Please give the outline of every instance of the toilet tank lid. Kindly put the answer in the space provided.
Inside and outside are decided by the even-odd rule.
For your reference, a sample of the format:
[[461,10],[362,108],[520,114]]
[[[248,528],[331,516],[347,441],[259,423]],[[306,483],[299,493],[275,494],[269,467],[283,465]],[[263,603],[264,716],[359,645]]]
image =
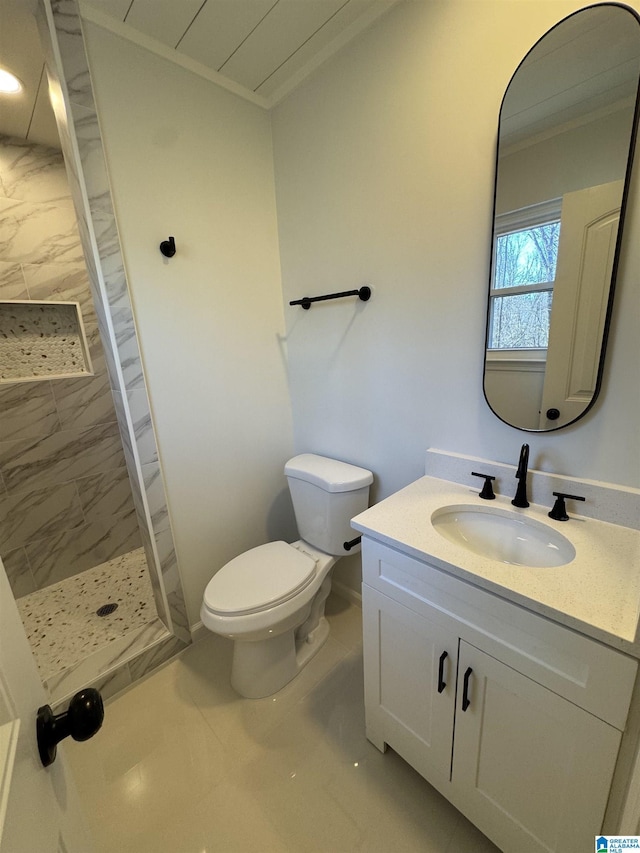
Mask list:
[[285,464],[285,475],[312,483],[329,492],[342,492],[355,490],[370,485],[374,479],[372,473],[366,469],[336,460],[310,453],[297,455]]

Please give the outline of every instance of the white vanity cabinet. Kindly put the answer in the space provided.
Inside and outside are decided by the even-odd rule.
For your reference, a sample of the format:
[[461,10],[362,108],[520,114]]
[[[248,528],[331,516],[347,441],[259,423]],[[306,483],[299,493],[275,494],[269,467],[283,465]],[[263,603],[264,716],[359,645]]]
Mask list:
[[533,851],[581,852],[592,848],[594,836],[602,831],[602,823],[635,678],[637,661],[627,656],[368,537],[363,538],[363,594],[366,736],[382,751],[389,744],[506,853],[529,853]]

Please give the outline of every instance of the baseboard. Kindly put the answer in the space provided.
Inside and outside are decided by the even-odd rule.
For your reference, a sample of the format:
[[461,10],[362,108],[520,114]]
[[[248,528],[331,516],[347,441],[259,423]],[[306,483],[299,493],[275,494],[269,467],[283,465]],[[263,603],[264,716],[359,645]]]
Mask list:
[[191,626],[190,627],[192,642],[197,642],[205,637],[209,632],[207,628],[203,624],[200,620],[198,622]]
[[362,609],[362,595],[358,592],[350,587],[334,579],[331,586],[332,591],[337,595],[343,598],[352,604]]

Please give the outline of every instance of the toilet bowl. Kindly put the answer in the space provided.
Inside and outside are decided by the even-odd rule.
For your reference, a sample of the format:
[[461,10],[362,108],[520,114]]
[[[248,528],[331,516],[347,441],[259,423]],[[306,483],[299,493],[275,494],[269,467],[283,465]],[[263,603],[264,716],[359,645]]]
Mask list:
[[285,467],[299,530],[304,538],[290,544],[282,541],[271,542],[252,549],[233,559],[217,572],[207,586],[201,608],[202,624],[210,630],[234,641],[231,684],[239,694],[248,698],[261,698],[275,693],[292,680],[320,649],[328,637],[329,627],[324,614],[325,603],[331,588],[331,572],[338,559],[347,552],[342,545],[354,536],[348,523],[353,516],[367,507],[372,473],[356,466],[312,454],[303,454],[289,461]]
[[289,681],[322,646],[330,631],[324,615],[324,603],[330,591],[329,574],[338,557],[316,552],[301,542],[289,544],[278,540],[253,549],[234,559],[215,575],[205,591],[201,612],[202,623],[211,631],[234,640],[234,648],[231,683],[237,692],[249,698],[259,698],[276,692]]

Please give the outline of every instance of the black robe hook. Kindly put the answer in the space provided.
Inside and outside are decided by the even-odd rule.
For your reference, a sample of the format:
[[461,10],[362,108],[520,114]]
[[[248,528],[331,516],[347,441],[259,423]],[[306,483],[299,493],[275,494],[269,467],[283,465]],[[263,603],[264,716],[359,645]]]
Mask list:
[[168,240],[162,241],[159,247],[162,254],[166,257],[170,258],[174,256],[176,252],[175,240],[173,236],[169,236]]

